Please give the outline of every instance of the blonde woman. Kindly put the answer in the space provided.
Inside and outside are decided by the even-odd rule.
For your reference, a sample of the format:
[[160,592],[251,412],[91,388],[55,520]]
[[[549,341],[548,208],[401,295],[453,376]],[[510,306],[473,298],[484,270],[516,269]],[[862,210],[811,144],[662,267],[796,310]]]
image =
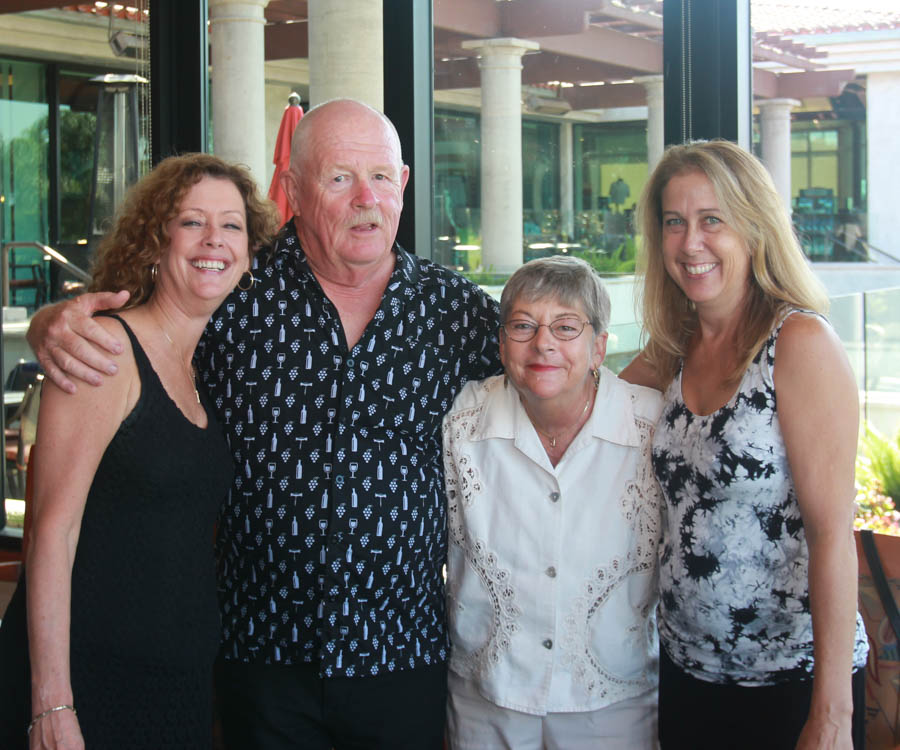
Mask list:
[[663,748],[849,748],[862,729],[861,692],[867,646],[862,623],[856,612],[856,561],[852,525],[858,409],[855,381],[839,339],[823,316],[828,302],[805,261],[780,198],[761,162],[732,143],[714,140],[669,148],[647,184],[638,209],[643,241],[643,313],[648,342],[643,354],[622,375],[664,390],[664,408],[653,439],[653,465],[665,498],[660,559],[660,740]]

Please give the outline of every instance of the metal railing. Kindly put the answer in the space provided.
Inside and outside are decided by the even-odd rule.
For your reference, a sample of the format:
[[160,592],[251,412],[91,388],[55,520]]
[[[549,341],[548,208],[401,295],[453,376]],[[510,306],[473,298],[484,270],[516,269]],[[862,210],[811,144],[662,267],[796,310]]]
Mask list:
[[91,282],[91,275],[81,268],[72,263],[58,251],[51,247],[38,242],[30,241],[12,241],[4,244],[0,253],[0,298],[3,306],[8,306],[10,298],[9,257],[9,251],[18,248],[34,248],[44,253],[44,259],[58,266],[67,273],[81,281]]

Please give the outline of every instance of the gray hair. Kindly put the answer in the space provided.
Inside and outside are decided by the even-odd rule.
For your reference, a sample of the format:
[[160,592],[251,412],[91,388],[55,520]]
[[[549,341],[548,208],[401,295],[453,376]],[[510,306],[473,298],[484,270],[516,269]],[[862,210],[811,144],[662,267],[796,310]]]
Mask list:
[[610,318],[610,298],[603,282],[588,263],[572,256],[557,255],[533,260],[520,267],[509,279],[502,292],[500,306],[501,321],[506,322],[515,303],[520,299],[531,301],[554,299],[565,305],[582,307],[596,335],[606,333]]

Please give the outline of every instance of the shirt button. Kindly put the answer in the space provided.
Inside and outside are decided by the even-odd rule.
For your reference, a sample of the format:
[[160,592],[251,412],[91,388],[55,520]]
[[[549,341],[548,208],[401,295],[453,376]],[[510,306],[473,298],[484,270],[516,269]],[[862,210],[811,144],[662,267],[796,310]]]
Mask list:
[[349,357],[346,361],[346,365],[351,368],[354,367],[355,363],[354,359]]
[[558,502],[558,501],[560,497],[560,493],[558,492],[554,492],[550,493],[549,498],[553,503]]
[[557,572],[554,566],[550,566],[545,571],[547,576],[551,578],[555,578],[557,574]]
[[543,647],[549,650],[552,649],[553,643],[554,642],[550,639],[545,639],[542,643]]

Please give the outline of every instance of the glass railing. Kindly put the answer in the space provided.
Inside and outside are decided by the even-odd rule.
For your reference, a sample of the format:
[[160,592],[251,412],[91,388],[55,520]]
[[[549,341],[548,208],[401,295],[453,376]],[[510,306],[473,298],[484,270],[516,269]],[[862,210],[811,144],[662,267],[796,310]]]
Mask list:
[[833,297],[829,316],[845,347],[856,378],[860,394],[861,418],[885,436],[895,436],[900,428],[900,308],[900,287],[841,296]]
[[[845,348],[855,375],[860,395],[861,418],[885,436],[894,437],[900,430],[900,314],[900,287],[889,289],[832,297],[829,317]],[[612,301],[612,317],[610,321],[606,365],[617,373],[636,355],[640,345],[640,324],[635,320],[633,296],[633,275],[610,276],[604,279]],[[7,450],[5,491],[7,498],[21,498],[24,490],[24,461]],[[17,322],[7,321],[4,326],[4,352],[8,363],[15,363],[19,356],[13,346],[20,338],[23,346],[26,321]],[[24,391],[14,388],[6,393],[6,428],[14,427],[16,417],[21,420],[20,410]],[[488,292],[498,298],[503,286],[485,286]],[[0,527],[2,527],[2,508],[0,508]]]

